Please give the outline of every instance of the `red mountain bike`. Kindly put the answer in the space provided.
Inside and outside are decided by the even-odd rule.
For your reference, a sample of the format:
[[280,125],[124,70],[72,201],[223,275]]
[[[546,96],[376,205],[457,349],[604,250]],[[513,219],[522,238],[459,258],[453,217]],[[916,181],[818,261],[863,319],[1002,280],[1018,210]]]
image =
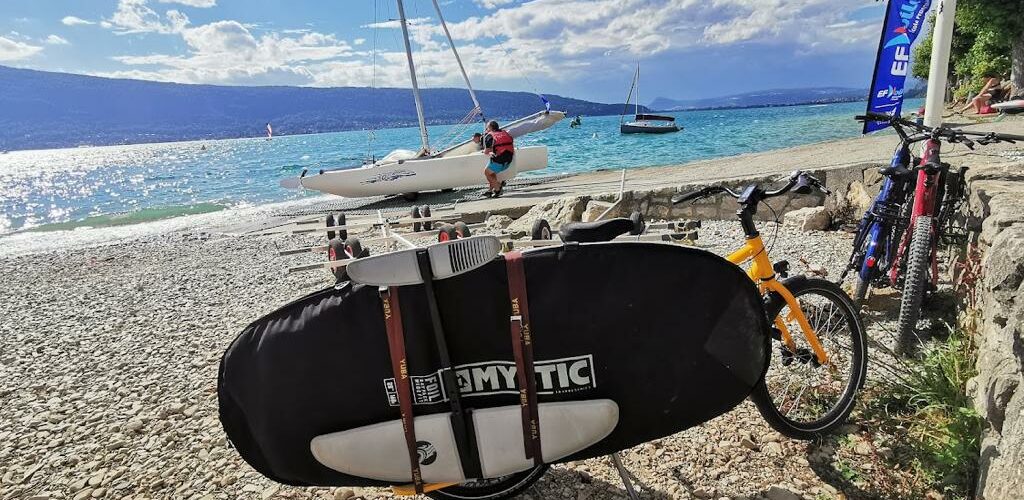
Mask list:
[[[953,219],[966,197],[965,167],[956,172],[950,172],[950,165],[942,163],[940,157],[941,142],[960,143],[971,149],[977,144],[985,145],[990,143],[1024,141],[1024,136],[966,131],[941,126],[934,129],[897,117],[872,113],[856,119],[887,122],[900,131],[906,145],[925,141],[919,165],[913,169],[916,173],[916,183],[913,194],[910,218],[889,271],[891,283],[897,283],[903,272],[903,289],[898,322],[898,352],[908,352],[915,339],[915,330],[926,289],[936,289],[938,280],[937,250],[939,241],[949,240]],[[909,137],[902,131],[906,128],[916,129],[917,134]]]

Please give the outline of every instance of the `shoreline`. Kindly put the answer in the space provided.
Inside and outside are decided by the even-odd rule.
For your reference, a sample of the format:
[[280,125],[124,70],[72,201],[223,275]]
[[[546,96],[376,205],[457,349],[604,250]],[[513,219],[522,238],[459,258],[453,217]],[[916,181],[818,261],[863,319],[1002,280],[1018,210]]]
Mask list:
[[[626,168],[626,190],[647,190],[751,177],[789,174],[794,170],[826,170],[870,163],[887,164],[896,141],[894,133],[887,133],[824,141],[802,145],[700,160],[678,164]],[[0,258],[49,252],[67,248],[80,248],[121,242],[172,232],[225,232],[217,230],[245,220],[255,223],[280,218],[280,211],[309,209],[345,198],[320,194],[298,199],[254,205],[230,207],[205,213],[179,216],[133,224],[51,231],[37,229],[0,235]],[[614,193],[618,191],[623,169],[610,166],[594,171],[557,176],[519,176],[520,180],[534,181],[541,177],[549,180],[508,191],[502,198],[491,199],[474,196],[474,191],[483,187],[459,190],[468,200],[458,202],[459,211],[466,212],[506,211],[532,206],[551,198],[569,196]],[[995,144],[973,156],[965,147],[947,147],[943,154],[944,161],[969,156],[971,164],[986,163],[997,151],[1019,149],[1022,145]],[[965,127],[1011,133],[1024,133],[1024,117],[1008,117],[998,122],[967,123]],[[450,203],[452,198],[439,193],[423,193],[416,204]]]

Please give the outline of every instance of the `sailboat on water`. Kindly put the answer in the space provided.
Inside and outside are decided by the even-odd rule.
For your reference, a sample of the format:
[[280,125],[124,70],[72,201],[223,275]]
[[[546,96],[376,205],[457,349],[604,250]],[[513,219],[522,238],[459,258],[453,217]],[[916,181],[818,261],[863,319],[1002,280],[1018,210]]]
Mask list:
[[[620,130],[621,134],[651,133],[655,134],[676,132],[682,129],[675,122],[675,117],[670,116],[641,113],[639,107],[639,83],[640,67],[638,63],[632,83],[625,105],[623,113],[620,117]],[[631,99],[634,95],[634,89],[636,98],[635,103],[634,121],[623,122],[625,113],[628,109]]]
[[[401,149],[393,151],[380,160],[366,162],[360,167],[326,171],[313,175],[281,180],[281,186],[288,188],[304,188],[347,197],[359,197],[400,194],[412,201],[419,192],[480,185],[485,182],[483,171],[489,159],[471,139],[439,150],[432,147],[426,126],[420,90],[418,85],[403,0],[396,0],[418,121],[421,143],[418,151]],[[516,147],[514,158],[508,169],[497,176],[503,181],[513,178],[520,172],[544,169],[548,164],[548,151],[546,146]],[[551,111],[547,105],[545,110],[507,124],[502,129],[515,137],[549,128],[565,117],[565,112]],[[463,123],[468,123],[484,114],[436,0],[432,0],[438,18],[461,72],[474,106]]]
[[266,126],[267,135],[266,140],[270,141],[271,140],[273,139],[273,130],[271,125],[272,124],[268,122]]

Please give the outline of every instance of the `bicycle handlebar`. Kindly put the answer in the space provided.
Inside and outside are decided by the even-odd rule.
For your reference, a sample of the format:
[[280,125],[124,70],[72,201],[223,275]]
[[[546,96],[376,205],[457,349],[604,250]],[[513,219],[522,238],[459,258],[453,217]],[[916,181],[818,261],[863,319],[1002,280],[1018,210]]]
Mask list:
[[898,124],[913,127],[911,128],[926,129],[930,130],[930,128],[905,119],[899,116],[892,116],[885,114],[867,112],[866,114],[855,116],[855,120],[864,122],[871,121],[885,122],[894,125]]
[[[833,194],[824,185],[821,181],[807,173],[800,171],[795,171],[790,176],[786,184],[782,187],[773,191],[760,191],[761,195],[757,199],[757,201],[783,195],[796,188],[799,194],[808,194],[812,188],[817,189],[827,195]],[[689,193],[672,200],[673,205],[679,204],[690,201],[694,201],[724,192],[739,200],[744,197],[744,194],[737,193],[726,187],[721,185],[706,187],[694,192]]]
[[672,200],[673,205],[680,204],[689,201],[693,201],[704,198],[723,192],[728,192],[735,197],[738,196],[723,186],[709,186],[682,196]]
[[[855,120],[864,122],[869,121],[885,122],[900,130],[902,138],[907,142],[915,142],[929,138],[939,139],[943,138],[950,142],[962,142],[972,149],[976,141],[969,140],[964,136],[981,137],[976,143],[984,145],[996,142],[1007,142],[1024,141],[1024,136],[991,132],[979,132],[967,131],[941,126],[935,128],[918,124],[896,115],[892,116],[883,114],[869,112],[863,115],[855,115]],[[901,127],[910,127],[923,135],[912,139],[902,132]]]

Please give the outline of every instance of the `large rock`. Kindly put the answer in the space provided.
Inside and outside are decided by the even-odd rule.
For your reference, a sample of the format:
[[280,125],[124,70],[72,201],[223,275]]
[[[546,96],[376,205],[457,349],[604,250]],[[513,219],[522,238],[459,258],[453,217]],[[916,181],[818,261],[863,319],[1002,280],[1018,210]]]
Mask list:
[[553,228],[569,222],[580,221],[590,199],[588,196],[577,196],[552,199],[536,205],[506,228],[507,232],[512,235],[518,237],[529,233],[535,221],[542,218],[546,219]]
[[508,226],[512,224],[513,220],[512,218],[506,215],[492,215],[485,220],[486,230],[493,232],[499,232],[505,230]]
[[598,220],[598,218],[612,207],[614,203],[592,200],[587,203],[586,208],[582,216],[582,222],[590,222]]
[[818,207],[812,207],[802,208],[788,212],[784,215],[783,226],[795,227],[805,231],[819,231],[829,229],[831,222],[831,218],[828,212],[823,205]]
[[852,182],[849,186],[845,196],[846,204],[854,220],[864,214],[870,207],[873,201],[874,196],[867,188],[863,182]]

